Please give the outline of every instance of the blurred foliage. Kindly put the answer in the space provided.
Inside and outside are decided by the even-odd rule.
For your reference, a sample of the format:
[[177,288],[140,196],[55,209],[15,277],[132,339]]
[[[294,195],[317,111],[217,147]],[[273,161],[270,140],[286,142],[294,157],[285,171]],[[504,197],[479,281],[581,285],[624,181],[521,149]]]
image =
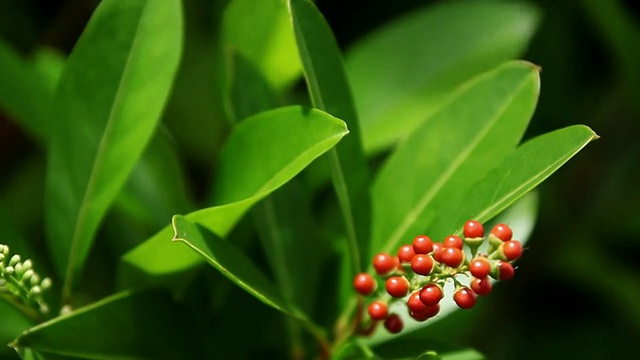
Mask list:
[[[531,0],[541,9],[542,19],[525,58],[542,67],[542,92],[534,117],[526,133],[527,138],[578,122],[591,126],[603,138],[540,187],[540,215],[526,254],[519,263],[518,281],[496,288],[494,297],[472,313],[455,313],[449,319],[410,336],[416,337],[429,335],[470,345],[493,359],[623,358],[640,351],[640,309],[636,304],[640,294],[640,222],[636,221],[640,213],[640,146],[633,137],[640,131],[640,7],[638,2],[617,0]],[[0,165],[3,171],[0,181],[0,193],[3,199],[0,219],[15,223],[20,234],[4,234],[15,239],[30,238],[31,242],[19,241],[15,248],[34,257],[43,245],[41,212],[32,209],[42,195],[42,147],[10,121],[8,114],[0,114]],[[0,0],[0,38],[27,56],[44,45],[66,53],[73,46],[98,0]],[[226,117],[221,104],[208,102],[206,96],[218,90],[200,86],[192,95],[186,87],[199,79],[204,62],[213,58],[214,39],[219,30],[205,14],[225,5],[227,1],[185,2],[185,14],[206,38],[187,37],[183,61],[190,65],[181,67],[175,86],[184,88],[178,99],[173,97],[167,110],[173,120],[166,125],[171,129],[183,119]],[[437,1],[408,0],[385,2],[318,0],[317,5],[328,20],[342,48],[347,49],[358,39],[396,17]],[[230,354],[221,354],[223,358],[255,356],[259,348],[261,357],[283,357],[268,346],[283,325],[273,310],[255,306],[259,302],[222,279],[216,279],[220,284],[217,293],[227,293],[251,315],[274,319],[274,331],[260,333],[255,347]],[[198,139],[192,143],[178,142],[192,161],[186,164],[188,177],[193,184],[210,183],[210,161],[203,154],[219,147],[225,122],[210,121],[220,127],[209,134],[183,134]],[[217,314],[204,314],[210,321],[222,324],[214,329],[197,329],[211,334],[211,349],[243,334],[244,326],[234,325],[234,316],[223,311]],[[113,268],[117,256],[132,246],[125,238],[115,254],[102,258],[96,254],[106,249],[99,247],[90,256],[90,269],[98,279],[104,268]],[[129,220],[128,226],[143,237],[152,235],[154,226]],[[8,322],[21,329],[25,321],[1,318],[0,334],[16,332],[5,327]],[[11,349],[0,347],[0,358],[15,358]],[[184,289],[184,294],[205,292],[197,284]],[[37,259],[43,268],[52,268],[46,259]],[[462,332],[455,340],[447,336],[454,330]],[[216,68],[205,75],[216,78]],[[200,277],[220,275],[208,273],[195,275]],[[195,310],[203,304],[187,304]],[[206,5],[200,10],[195,3]]]

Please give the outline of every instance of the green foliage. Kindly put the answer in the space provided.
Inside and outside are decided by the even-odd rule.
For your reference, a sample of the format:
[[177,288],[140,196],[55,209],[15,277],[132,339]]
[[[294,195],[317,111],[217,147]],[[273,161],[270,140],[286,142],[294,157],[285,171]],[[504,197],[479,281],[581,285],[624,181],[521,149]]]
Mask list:
[[[469,344],[457,340],[377,335],[367,342],[354,333],[358,298],[351,289],[353,274],[367,269],[373,253],[392,252],[421,232],[438,239],[457,231],[469,217],[490,223],[508,208],[529,223],[514,229],[527,234],[538,210],[525,196],[598,136],[585,125],[570,126],[521,142],[536,107],[540,90],[539,67],[519,59],[538,24],[538,9],[518,2],[455,2],[426,7],[376,30],[342,55],[334,34],[318,8],[309,0],[230,1],[104,0],[98,5],[67,59],[43,49],[33,59],[24,57],[3,42],[0,47],[0,108],[40,146],[33,166],[17,172],[2,192],[19,194],[0,204],[0,219],[8,238],[0,240],[31,255],[53,279],[51,317],[41,323],[0,302],[0,341],[7,341],[23,359],[90,358],[214,358],[223,353],[241,357],[451,359],[468,360],[485,358]],[[45,225],[29,230],[21,210],[8,216],[10,204],[24,200],[30,213],[37,212]],[[252,339],[240,348],[224,334],[238,333]],[[427,332],[432,321],[407,326],[418,335]],[[44,211],[33,205],[44,191]],[[304,78],[308,91],[293,85]],[[453,306],[440,314],[448,322]],[[37,180],[38,170],[45,175],[44,185]]]

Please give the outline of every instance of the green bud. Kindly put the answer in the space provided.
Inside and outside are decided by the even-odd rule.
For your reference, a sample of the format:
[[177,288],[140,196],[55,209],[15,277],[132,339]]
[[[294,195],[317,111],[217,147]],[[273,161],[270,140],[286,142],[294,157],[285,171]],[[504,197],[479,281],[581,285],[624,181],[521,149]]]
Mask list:
[[24,270],[32,269],[33,267],[33,265],[32,260],[28,259],[21,264]]
[[42,289],[42,290],[46,290],[50,288],[52,284],[52,280],[48,277],[46,278],[44,278],[41,283],[40,286]]
[[22,276],[21,281],[23,281],[25,282],[29,280],[34,274],[34,273],[33,269],[27,269]]
[[42,291],[40,287],[38,286],[33,286],[29,291],[30,294],[33,295],[40,295]]
[[9,266],[14,266],[19,263],[21,259],[19,255],[17,254],[16,254],[10,259]]
[[0,254],[0,263],[3,263],[6,257],[1,251]]
[[46,303],[41,303],[38,305],[40,305],[39,309],[40,313],[45,314],[47,314],[49,311],[49,309]]
[[15,275],[19,278],[23,278],[22,277],[25,271],[21,262],[18,262],[14,267],[15,271]]
[[4,271],[5,274],[10,275],[14,273],[15,271],[15,269],[11,266],[9,266],[5,268]]
[[38,285],[40,282],[40,278],[38,274],[34,272],[33,275],[30,280],[30,285],[33,286]]

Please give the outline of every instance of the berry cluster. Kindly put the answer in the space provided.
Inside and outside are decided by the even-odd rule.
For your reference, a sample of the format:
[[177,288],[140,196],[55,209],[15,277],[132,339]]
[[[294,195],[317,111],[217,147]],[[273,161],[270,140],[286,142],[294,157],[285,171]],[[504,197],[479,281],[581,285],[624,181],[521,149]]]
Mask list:
[[[356,276],[353,283],[355,290],[363,296],[378,295],[376,299],[368,305],[368,313],[372,321],[371,327],[383,320],[385,328],[392,333],[399,333],[404,327],[402,319],[396,313],[389,313],[389,305],[395,301],[404,301],[412,318],[418,321],[424,321],[437,315],[440,310],[440,302],[444,297],[444,285],[448,282],[454,282],[455,288],[453,299],[460,308],[467,309],[472,308],[476,303],[478,295],[483,296],[488,295],[493,288],[489,277],[498,280],[510,280],[514,275],[514,269],[511,263],[522,255],[522,247],[520,242],[512,239],[513,234],[509,226],[502,224],[495,225],[488,237],[488,247],[486,253],[479,253],[479,248],[485,241],[483,225],[477,221],[471,220],[466,222],[463,229],[464,239],[455,235],[448,236],[440,243],[434,242],[426,235],[415,236],[412,243],[400,246],[396,257],[386,253],[378,253],[373,260],[374,271],[384,280],[384,291],[378,291],[378,283],[371,274],[361,273]],[[469,285],[464,285],[459,281],[458,276],[470,277]],[[465,246],[469,249],[465,253]]]
[[42,315],[48,313],[49,309],[42,296],[43,292],[51,287],[51,278],[40,279],[40,277],[35,271],[31,260],[21,261],[20,255],[16,254],[9,258],[9,247],[0,243],[0,298],[4,298],[24,310],[34,311]]

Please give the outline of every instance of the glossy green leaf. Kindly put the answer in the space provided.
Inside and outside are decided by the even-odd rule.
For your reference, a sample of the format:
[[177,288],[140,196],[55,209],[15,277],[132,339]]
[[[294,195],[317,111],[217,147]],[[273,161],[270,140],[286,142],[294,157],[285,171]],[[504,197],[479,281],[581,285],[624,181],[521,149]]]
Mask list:
[[366,151],[370,153],[382,150],[407,136],[428,116],[436,111],[456,87],[476,75],[489,70],[507,60],[515,58],[523,53],[533,33],[539,17],[537,9],[530,4],[517,2],[477,1],[473,2],[445,2],[416,11],[387,25],[367,36],[347,53],[346,64],[358,111],[362,120],[363,140]]
[[73,277],[82,266],[91,247],[96,231],[108,208],[123,185],[154,131],[169,93],[179,59],[181,46],[181,9],[179,0],[162,1],[137,0],[125,2],[108,0],[100,3],[71,54],[61,77],[54,99],[55,112],[50,131],[46,202],[48,239],[55,266],[65,277],[64,297],[70,296]]
[[232,48],[228,48],[226,55],[226,63],[229,76],[226,94],[226,102],[225,107],[227,111],[228,118],[233,122],[237,122],[241,120],[257,113],[278,107],[279,103],[278,96],[256,66],[240,52]]
[[122,190],[114,204],[114,210],[120,210],[132,218],[140,220],[157,229],[164,226],[173,214],[180,212],[188,212],[194,209],[194,205],[188,193],[186,181],[175,147],[166,131],[158,131],[153,138],[132,171],[125,186]]
[[45,358],[52,356],[57,359],[62,356],[89,359],[182,359],[197,356],[191,331],[185,318],[167,293],[154,290],[142,292],[127,292],[119,293],[77,310],[68,315],[60,316],[31,328],[18,337],[11,345],[20,352],[31,351]]
[[173,240],[184,243],[202,257],[211,265],[236,284],[266,304],[295,317],[305,318],[298,311],[292,308],[287,304],[271,281],[265,277],[264,273],[252,263],[250,259],[240,250],[225,240],[217,236],[206,229],[191,222],[183,216],[175,215],[172,221],[175,234]]
[[[316,254],[317,246],[313,246],[315,238],[309,234],[309,226],[301,231],[300,227],[308,226],[311,218],[309,200],[304,192],[292,185],[296,180],[292,179],[287,184],[264,199],[252,209],[254,221],[257,226],[257,233],[273,274],[274,283],[286,304],[300,309],[308,314],[313,297],[316,283],[319,256],[301,258],[295,255],[303,248]],[[279,102],[277,95],[256,67],[240,53],[228,48],[227,67],[231,76],[227,98],[227,107],[230,120],[238,121],[262,111],[278,107]],[[288,317],[286,323],[286,334],[292,347],[302,347],[302,333],[300,323]]]
[[450,201],[472,186],[515,149],[525,130],[536,104],[539,88],[538,68],[526,62],[509,62],[476,78],[459,89],[449,103],[428,119],[396,150],[379,172],[373,188],[373,248],[377,251],[393,252],[401,242],[408,242],[414,236],[427,230],[441,211],[451,205]]
[[187,0],[182,2],[184,14],[184,37],[183,52],[163,121],[168,127],[186,156],[203,168],[211,168],[229,130],[229,125],[224,113],[222,87],[223,57],[220,42],[221,20],[223,9],[230,0]]
[[17,337],[20,333],[33,325],[29,318],[8,302],[6,301],[0,296],[0,317],[2,320],[2,326],[0,326],[0,359],[6,353],[13,350],[3,345],[7,344]]
[[132,171],[126,183],[118,195],[104,220],[101,234],[106,246],[114,254],[124,254],[164,227],[175,213],[188,213],[196,208],[188,190],[184,170],[177,155],[175,145],[163,127],[156,133]]
[[518,147],[516,151],[503,160],[495,169],[442,211],[428,231],[438,238],[446,235],[455,229],[460,232],[464,221],[473,218],[483,222],[489,220],[534,188],[580,151],[587,144],[598,137],[590,128],[580,125],[576,125],[545,134],[531,140]]
[[[263,112],[245,120],[235,127],[220,155],[218,178],[215,188],[216,200],[220,205],[190,213],[185,217],[190,221],[203,226],[221,237],[225,237],[242,216],[256,203],[291,179],[316,158],[334,146],[348,131],[344,122],[318,110],[308,109],[297,106],[291,106]],[[169,241],[173,235],[171,227],[167,227],[142,244],[123,256],[124,263],[134,266],[145,273],[154,276],[165,275],[191,268],[201,261],[198,256],[185,247],[176,246]],[[245,176],[250,170],[251,176]]]
[[339,48],[329,26],[313,3],[308,0],[289,0],[289,8],[307,84],[313,105],[344,120],[352,133],[327,155],[334,185],[344,219],[352,263],[354,268],[353,272],[361,271],[363,265],[360,259],[362,255],[367,253],[370,240],[370,211],[371,207],[369,195],[370,174],[362,147],[359,122],[351,94]]
[[289,23],[286,1],[282,0],[233,0],[225,10],[223,17],[222,34],[225,48],[232,48],[240,53],[258,69],[265,77],[268,83],[276,90],[281,90],[291,85],[293,81],[297,79],[301,72],[300,60],[297,55],[294,35]]
[[51,113],[51,103],[56,83],[64,62],[60,56],[48,50],[41,50],[31,59],[25,59],[0,40],[0,91],[0,107],[25,129],[32,137],[42,144],[46,142],[48,127],[52,120]]

